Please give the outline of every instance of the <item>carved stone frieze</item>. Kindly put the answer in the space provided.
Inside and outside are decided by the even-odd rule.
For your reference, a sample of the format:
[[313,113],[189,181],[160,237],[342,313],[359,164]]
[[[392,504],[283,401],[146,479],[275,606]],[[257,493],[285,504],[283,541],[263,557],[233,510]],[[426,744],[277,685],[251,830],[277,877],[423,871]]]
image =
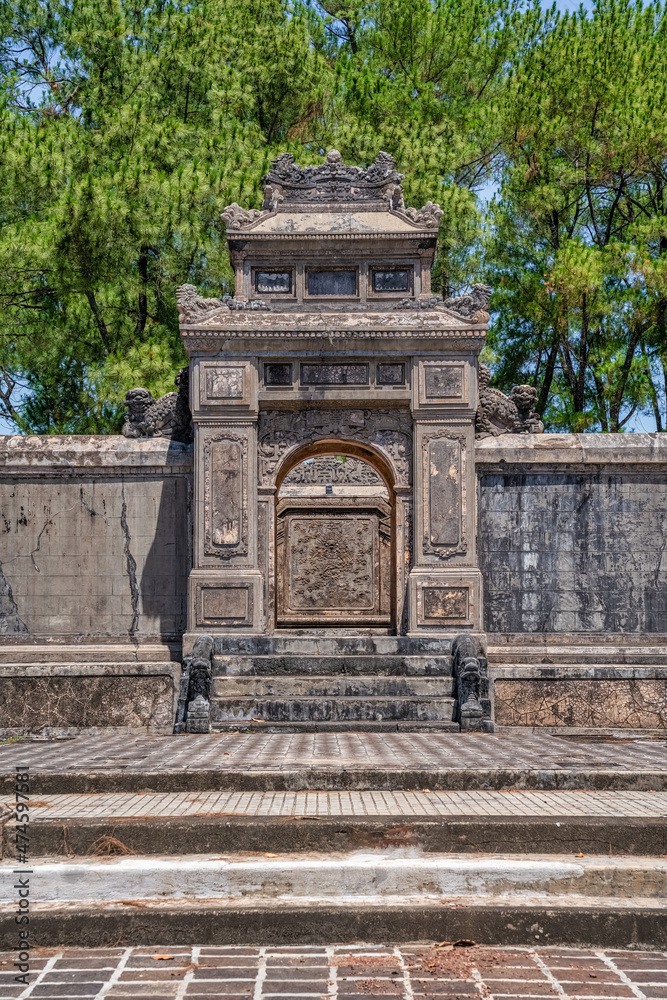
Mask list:
[[176,291],[177,302],[179,313],[179,323],[184,324],[198,324],[205,320],[210,320],[217,314],[238,311],[262,312],[269,311],[269,307],[262,299],[254,299],[250,302],[241,298],[235,298],[226,293],[222,299],[216,298],[205,298],[199,295],[194,285],[185,284],[178,287]]
[[391,208],[403,210],[402,174],[396,172],[394,158],[386,152],[380,152],[374,162],[365,170],[359,167],[344,164],[340,152],[331,149],[322,165],[301,167],[294,163],[293,154],[285,153],[274,159],[272,167],[262,179],[265,185],[263,209],[271,212],[276,211],[281,204],[308,203],[322,204],[371,202],[380,200],[388,203]]
[[248,498],[247,494],[248,436],[225,429],[207,437],[204,443],[204,553],[226,559],[248,555]]
[[225,223],[228,230],[241,230],[250,228],[253,225],[262,217],[262,211],[255,209],[246,210],[236,203],[233,203],[226,207],[221,216]]
[[326,410],[293,411],[261,411],[259,416],[258,441],[259,481],[262,486],[272,485],[278,470],[286,456],[297,447],[323,439],[335,438],[341,441],[359,442],[370,445],[383,454],[394,472],[397,485],[408,486],[411,481],[412,440],[410,415],[407,410],[393,409]]
[[462,296],[446,298],[443,302],[443,306],[458,315],[477,323],[488,323],[489,315],[486,309],[493,289],[484,284],[478,283],[473,285],[470,293]]
[[318,456],[296,466],[290,471],[283,481],[283,485],[324,485],[328,484],[349,485],[384,485],[383,480],[371,465],[361,460],[351,457],[347,457],[342,461],[332,456]]
[[491,373],[485,365],[479,365],[479,399],[475,422],[476,436],[482,438],[510,433],[543,433],[544,426],[535,408],[537,397],[537,390],[529,385],[514,386],[509,396],[490,386]]

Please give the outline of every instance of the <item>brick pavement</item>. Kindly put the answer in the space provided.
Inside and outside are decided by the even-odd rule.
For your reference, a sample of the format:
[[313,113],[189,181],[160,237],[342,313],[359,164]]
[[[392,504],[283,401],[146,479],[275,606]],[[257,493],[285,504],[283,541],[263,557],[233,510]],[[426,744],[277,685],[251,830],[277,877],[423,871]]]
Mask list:
[[[468,816],[491,817],[591,817],[652,818],[667,817],[667,792],[615,791],[469,791],[376,791],[241,792],[200,792],[68,794],[45,795],[32,804],[31,822],[84,820],[139,819],[143,817],[176,818],[228,816],[293,818],[302,817],[457,817]],[[13,797],[0,797],[0,804],[13,805]]]
[[386,995],[407,1000],[424,997],[479,998],[486,1000],[565,998],[572,1000],[665,1000],[667,996],[667,952],[577,950],[569,948],[520,948],[403,946],[341,945],[326,947],[171,947],[45,950],[34,952],[29,986],[14,984],[13,953],[0,953],[0,1000],[82,1000],[187,1000],[192,997],[250,998],[254,999],[295,997],[320,998],[341,997],[350,1000]]
[[360,733],[242,734],[184,736],[82,735],[66,740],[26,740],[0,746],[0,772],[11,772],[17,764],[28,764],[33,772],[111,771],[180,773],[191,770],[284,772],[298,769],[393,770],[518,768],[568,770],[667,771],[667,745],[664,741],[632,740],[597,742],[539,734],[425,734]]

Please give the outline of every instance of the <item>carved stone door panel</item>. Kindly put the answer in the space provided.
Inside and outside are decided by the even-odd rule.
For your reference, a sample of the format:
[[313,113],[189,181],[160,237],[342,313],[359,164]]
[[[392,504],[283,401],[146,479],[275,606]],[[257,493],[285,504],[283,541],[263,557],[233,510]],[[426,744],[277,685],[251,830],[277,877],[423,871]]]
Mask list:
[[277,625],[316,624],[334,626],[389,625],[391,621],[391,505],[380,497],[320,497],[308,498],[288,497],[278,502],[276,539],[277,553]]

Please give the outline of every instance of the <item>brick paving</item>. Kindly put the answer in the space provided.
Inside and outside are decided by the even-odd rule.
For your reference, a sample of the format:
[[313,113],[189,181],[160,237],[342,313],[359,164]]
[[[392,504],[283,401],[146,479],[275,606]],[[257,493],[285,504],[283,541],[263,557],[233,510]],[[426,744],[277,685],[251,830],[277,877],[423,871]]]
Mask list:
[[425,997],[472,998],[503,1000],[556,997],[574,1000],[667,1000],[667,952],[601,951],[564,948],[496,948],[488,947],[339,945],[327,947],[161,947],[43,950],[34,952],[28,986],[15,984],[12,952],[0,953],[0,1000],[80,1000],[84,998],[103,1000],[186,1000],[190,998],[286,998],[290,997],[359,999],[374,996],[389,996],[406,1000]]
[[[238,792],[98,793],[41,795],[39,801],[32,802],[31,823],[41,821],[139,819],[143,817],[177,818],[227,816],[294,818],[307,817],[469,817],[587,817],[654,818],[667,817],[667,792],[613,791],[443,791],[379,791]],[[0,797],[0,804],[12,805],[13,797]]]
[[597,742],[539,734],[470,734],[316,733],[284,734],[243,733],[184,736],[83,735],[65,740],[26,740],[0,746],[0,773],[12,771],[17,764],[27,764],[33,772],[120,771],[127,773],[154,772],[172,773],[193,770],[282,772],[297,770],[342,769],[349,771],[373,769],[400,770],[448,769],[452,770],[519,769],[647,771],[667,771],[667,745],[666,741],[632,740]]

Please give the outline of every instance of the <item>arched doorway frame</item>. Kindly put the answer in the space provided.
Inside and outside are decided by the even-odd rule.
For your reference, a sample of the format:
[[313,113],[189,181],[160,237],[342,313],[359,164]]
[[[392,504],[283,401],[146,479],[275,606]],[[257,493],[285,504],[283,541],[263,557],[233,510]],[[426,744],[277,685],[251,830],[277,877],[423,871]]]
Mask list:
[[[361,460],[370,465],[380,476],[388,490],[391,514],[390,567],[391,565],[390,590],[391,623],[387,631],[398,632],[396,599],[397,583],[396,574],[398,549],[397,543],[396,502],[397,477],[388,458],[378,449],[369,444],[345,438],[324,438],[297,446],[285,455],[281,464],[276,471],[273,518],[275,524],[275,511],[280,498],[280,488],[287,475],[297,466],[310,459],[323,456],[340,455]],[[274,537],[272,564],[274,577],[273,596],[273,627],[276,628],[278,595],[275,583],[275,575],[277,567],[276,552],[276,541]]]

